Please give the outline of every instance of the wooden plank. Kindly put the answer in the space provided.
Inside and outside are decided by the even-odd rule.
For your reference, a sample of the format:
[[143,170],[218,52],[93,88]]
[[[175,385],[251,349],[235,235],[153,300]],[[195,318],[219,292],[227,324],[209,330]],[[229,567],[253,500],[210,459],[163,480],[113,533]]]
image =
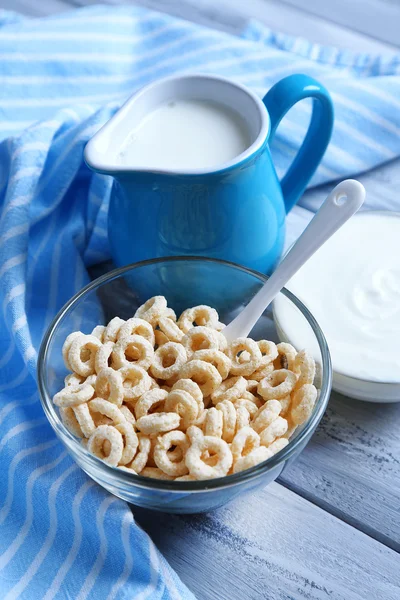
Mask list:
[[317,600],[398,600],[400,593],[399,558],[396,553],[274,482],[264,490],[243,498],[213,513],[193,516],[178,516],[154,513],[132,507],[136,519],[149,533],[156,544],[190,589],[202,600],[226,600],[239,599],[264,600],[300,599]]

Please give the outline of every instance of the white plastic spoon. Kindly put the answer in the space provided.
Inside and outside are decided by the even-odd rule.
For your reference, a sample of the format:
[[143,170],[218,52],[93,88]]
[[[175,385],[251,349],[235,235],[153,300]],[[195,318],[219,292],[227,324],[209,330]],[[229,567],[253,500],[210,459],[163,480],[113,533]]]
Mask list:
[[364,201],[366,192],[362,184],[358,181],[349,179],[338,184],[329,195],[307,227],[261,289],[237,317],[226,327],[222,331],[228,342],[230,342],[239,337],[247,337],[252,329],[268,306],[291,278],[316,251],[360,208]]

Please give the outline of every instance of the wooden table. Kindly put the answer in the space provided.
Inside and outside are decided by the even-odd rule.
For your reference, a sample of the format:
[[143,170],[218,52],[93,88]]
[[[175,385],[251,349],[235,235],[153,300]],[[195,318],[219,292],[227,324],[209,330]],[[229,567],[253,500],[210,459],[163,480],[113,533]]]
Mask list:
[[[212,514],[193,516],[175,516],[151,513],[133,508],[137,520],[146,530],[186,584],[202,600],[321,599],[344,600],[399,600],[400,593],[400,406],[363,403],[332,393],[327,412],[311,442],[296,462],[289,467],[275,483],[251,497],[246,497]],[[397,52],[400,6],[392,0],[336,0],[333,4],[313,0],[271,0],[221,1],[201,0],[143,0],[138,3],[212,26],[235,32],[241,30],[247,17],[256,17],[273,28],[321,42],[361,51],[382,52],[392,55]],[[400,205],[399,191],[400,175],[399,160],[358,178],[366,185],[371,204],[379,200],[380,207],[392,210]],[[0,0],[0,6],[37,16],[95,2],[58,0]],[[301,212],[306,224],[311,215],[310,211],[326,194],[328,188],[321,187],[307,192],[296,210]]]

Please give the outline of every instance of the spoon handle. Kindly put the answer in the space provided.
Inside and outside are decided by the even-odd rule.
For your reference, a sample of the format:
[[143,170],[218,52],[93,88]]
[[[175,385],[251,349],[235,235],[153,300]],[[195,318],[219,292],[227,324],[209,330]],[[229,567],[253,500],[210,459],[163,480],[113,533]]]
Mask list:
[[229,342],[239,337],[247,337],[250,332],[264,311],[284,286],[300,268],[363,204],[365,197],[365,189],[359,181],[349,179],[338,184],[329,195],[309,224],[261,289],[237,317],[224,329],[223,333]]

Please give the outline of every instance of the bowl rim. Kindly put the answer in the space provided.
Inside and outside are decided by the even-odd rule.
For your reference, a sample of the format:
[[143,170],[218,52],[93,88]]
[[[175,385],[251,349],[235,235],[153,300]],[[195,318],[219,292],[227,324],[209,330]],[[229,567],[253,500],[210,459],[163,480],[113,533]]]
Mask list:
[[44,412],[57,437],[64,443],[74,456],[76,454],[86,462],[92,465],[94,470],[100,469],[110,478],[117,478],[125,485],[130,483],[137,487],[175,493],[186,492],[202,492],[229,487],[251,480],[276,467],[293,456],[298,448],[316,428],[324,413],[329,399],[332,386],[332,365],[328,346],[325,337],[316,320],[304,304],[291,292],[285,288],[280,291],[302,312],[317,339],[321,354],[323,371],[322,385],[312,414],[307,423],[294,439],[289,441],[288,445],[270,458],[248,469],[238,473],[213,479],[181,482],[144,477],[109,465],[86,450],[64,425],[56,411],[51,398],[47,391],[45,381],[47,356],[51,342],[59,324],[82,298],[104,284],[110,282],[135,269],[155,264],[170,262],[202,262],[230,267],[253,276],[264,284],[269,277],[257,271],[230,261],[198,256],[173,256],[145,260],[114,269],[95,279],[81,289],[61,308],[48,327],[41,343],[38,356],[37,371],[39,395]]

